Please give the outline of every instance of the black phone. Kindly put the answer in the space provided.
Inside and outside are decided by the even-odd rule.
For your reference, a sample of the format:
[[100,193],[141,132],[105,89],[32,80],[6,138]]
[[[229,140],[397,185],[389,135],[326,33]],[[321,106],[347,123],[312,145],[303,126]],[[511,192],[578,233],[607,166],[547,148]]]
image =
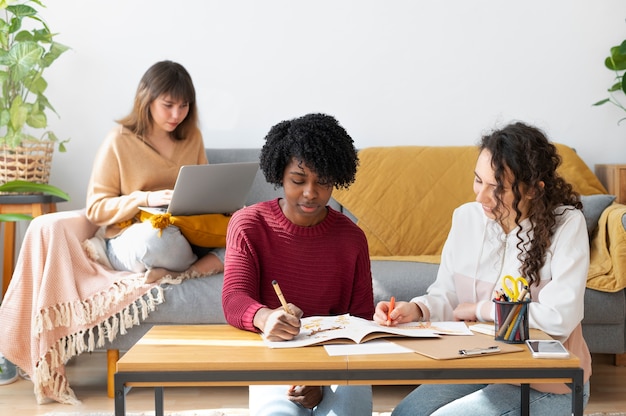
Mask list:
[[531,352],[533,357],[538,358],[568,358],[570,354],[560,341],[556,340],[527,340],[526,343],[528,347]]

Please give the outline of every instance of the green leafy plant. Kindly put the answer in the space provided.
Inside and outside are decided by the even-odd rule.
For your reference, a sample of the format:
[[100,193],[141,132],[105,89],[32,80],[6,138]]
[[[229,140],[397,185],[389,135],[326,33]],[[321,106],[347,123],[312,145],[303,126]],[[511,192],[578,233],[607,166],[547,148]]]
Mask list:
[[[68,194],[60,189],[52,185],[19,180],[13,180],[0,185],[0,193],[9,193],[22,194],[41,193],[56,196],[66,201],[71,200]],[[8,214],[0,214],[0,222],[5,221],[14,221],[29,220],[33,218],[30,215],[6,213]]]
[[[33,6],[45,7],[40,0],[0,0],[0,84],[2,89],[0,99],[0,143],[12,148],[30,141],[51,141],[57,143],[59,151],[64,152],[66,140],[60,141],[52,131],[46,129],[48,124],[46,111],[51,111],[58,115],[44,94],[48,85],[42,73],[69,48],[53,40],[55,36]],[[43,131],[39,137],[32,135],[30,131]]]
[[[613,46],[610,50],[610,55],[605,60],[605,67],[615,72],[615,77],[613,85],[608,89],[609,97],[592,104],[598,106],[606,103],[610,103],[625,111],[626,111],[626,105],[624,102],[624,94],[626,94],[626,39],[618,46]],[[625,116],[618,121],[619,124],[626,119]]]

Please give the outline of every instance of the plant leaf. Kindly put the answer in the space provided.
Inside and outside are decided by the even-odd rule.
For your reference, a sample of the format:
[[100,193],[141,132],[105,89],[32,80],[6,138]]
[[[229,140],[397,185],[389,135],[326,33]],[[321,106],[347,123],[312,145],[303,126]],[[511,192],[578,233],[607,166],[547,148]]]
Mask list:
[[613,92],[618,91],[622,89],[622,83],[623,82],[619,81],[616,83],[608,89],[608,92]]
[[13,101],[9,110],[10,114],[11,125],[16,132],[21,130],[25,124],[28,113],[28,109],[27,105],[22,102],[22,98],[18,94]]
[[609,97],[599,101],[591,105],[596,106],[602,105],[610,101]]
[[52,42],[51,46],[48,52],[43,55],[42,62],[42,68],[46,68],[50,66],[61,54],[70,49],[69,47],[62,44],[56,42]]
[[16,4],[18,5],[13,5],[7,6],[7,10],[9,11],[17,17],[20,18],[26,17],[33,16],[37,14],[37,11],[32,7],[27,5],[21,4]]
[[606,58],[605,62],[605,66],[609,69],[617,71],[626,70],[626,54],[622,54],[620,51],[621,46],[615,46],[610,49],[610,56]]
[[0,222],[6,222],[25,221],[32,220],[32,216],[31,216],[24,214],[0,214]]
[[44,52],[44,48],[37,44],[32,42],[25,42],[21,43],[16,43],[11,49],[9,53],[13,62],[13,76],[15,80],[21,80],[25,78],[33,67],[38,64],[39,60]]
[[0,185],[0,192],[24,193],[39,192],[59,197],[69,202],[70,198],[69,195],[60,189],[52,185],[37,183],[21,180],[13,180]]

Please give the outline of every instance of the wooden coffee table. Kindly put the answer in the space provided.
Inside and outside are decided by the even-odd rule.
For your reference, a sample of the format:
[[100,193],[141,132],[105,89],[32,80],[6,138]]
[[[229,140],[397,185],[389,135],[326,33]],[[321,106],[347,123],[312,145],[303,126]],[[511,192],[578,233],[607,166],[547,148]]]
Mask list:
[[[155,326],[117,362],[117,371],[115,375],[115,415],[120,416],[125,414],[127,391],[134,387],[150,387],[155,389],[155,415],[163,415],[163,388],[173,386],[227,386],[261,384],[313,384],[317,385],[352,384],[392,385],[448,382],[459,383],[522,383],[522,414],[528,414],[529,398],[529,383],[569,383],[573,390],[572,409],[574,415],[583,415],[583,371],[577,358],[559,359],[533,359],[525,347],[519,352],[463,359],[435,360],[416,353],[334,356],[329,356],[321,346],[286,349],[269,349],[257,334],[240,330],[227,325],[184,325],[180,326]],[[452,343],[455,337],[449,337]]]

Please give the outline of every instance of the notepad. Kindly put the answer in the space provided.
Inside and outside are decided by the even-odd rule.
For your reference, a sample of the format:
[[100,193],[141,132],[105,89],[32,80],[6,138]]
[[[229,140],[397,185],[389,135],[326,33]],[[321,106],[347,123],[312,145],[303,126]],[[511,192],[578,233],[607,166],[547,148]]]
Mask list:
[[487,335],[495,336],[495,327],[493,323],[489,324],[475,324],[470,326],[470,330],[476,332]]

